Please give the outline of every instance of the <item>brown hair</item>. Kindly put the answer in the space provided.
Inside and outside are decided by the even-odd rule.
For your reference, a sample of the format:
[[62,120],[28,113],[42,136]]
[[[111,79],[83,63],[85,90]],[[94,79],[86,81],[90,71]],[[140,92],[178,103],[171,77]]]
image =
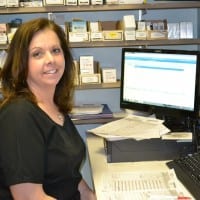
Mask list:
[[24,97],[37,104],[35,95],[30,91],[30,90],[26,81],[28,72],[29,45],[34,35],[39,31],[43,30],[47,28],[53,30],[57,35],[60,41],[61,48],[62,48],[65,60],[65,68],[64,73],[61,79],[57,85],[55,90],[54,101],[62,112],[67,113],[71,110],[72,106],[73,95],[74,89],[74,65],[72,56],[68,44],[65,33],[61,27],[52,21],[45,18],[38,18],[24,23],[18,28],[9,46],[7,58],[3,67],[0,73],[0,80],[2,83],[2,88],[3,100],[2,105],[16,98],[20,97]]

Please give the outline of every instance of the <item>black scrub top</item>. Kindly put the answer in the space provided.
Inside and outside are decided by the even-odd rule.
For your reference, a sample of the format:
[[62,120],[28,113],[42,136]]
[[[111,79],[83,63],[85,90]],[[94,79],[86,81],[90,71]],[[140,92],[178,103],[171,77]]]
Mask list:
[[0,200],[13,200],[9,190],[9,186],[20,183],[38,183],[43,184],[43,187],[46,193],[60,200],[71,200],[78,199],[79,193],[77,188],[79,183],[82,178],[79,169],[82,161],[85,155],[85,146],[83,141],[72,122],[69,116],[65,116],[65,121],[63,126],[58,125],[48,117],[48,115],[37,106],[25,99],[20,98],[7,105],[0,110]]

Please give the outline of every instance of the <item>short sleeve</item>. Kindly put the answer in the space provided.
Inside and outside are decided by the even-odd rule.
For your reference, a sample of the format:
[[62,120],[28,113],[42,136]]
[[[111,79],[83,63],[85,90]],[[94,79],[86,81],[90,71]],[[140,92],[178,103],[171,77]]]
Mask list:
[[45,150],[44,139],[41,133],[40,127],[37,122],[37,116],[35,116],[34,111],[33,105],[30,103],[24,101],[19,103],[14,103],[10,105],[3,108],[0,112],[0,167],[2,168],[0,176],[3,178],[3,182],[7,185],[11,185],[19,183],[30,182],[40,183],[43,180],[45,163],[44,162]]

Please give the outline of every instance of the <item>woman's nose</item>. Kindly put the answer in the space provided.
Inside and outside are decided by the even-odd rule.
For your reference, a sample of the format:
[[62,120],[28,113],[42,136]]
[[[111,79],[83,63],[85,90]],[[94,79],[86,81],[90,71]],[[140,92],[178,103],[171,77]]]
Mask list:
[[54,60],[54,58],[52,54],[50,53],[52,52],[46,52],[46,56],[45,57],[47,65],[48,64],[52,63]]

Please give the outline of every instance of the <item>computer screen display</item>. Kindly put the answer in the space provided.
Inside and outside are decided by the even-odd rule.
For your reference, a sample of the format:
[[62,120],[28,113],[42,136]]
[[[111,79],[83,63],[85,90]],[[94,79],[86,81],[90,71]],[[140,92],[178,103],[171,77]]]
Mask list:
[[176,115],[193,116],[197,115],[199,110],[198,106],[199,86],[199,74],[200,56],[198,51],[170,50],[132,48],[122,48],[122,55],[121,77],[120,100],[120,107],[123,108],[138,110],[154,113],[160,112],[164,115]]

